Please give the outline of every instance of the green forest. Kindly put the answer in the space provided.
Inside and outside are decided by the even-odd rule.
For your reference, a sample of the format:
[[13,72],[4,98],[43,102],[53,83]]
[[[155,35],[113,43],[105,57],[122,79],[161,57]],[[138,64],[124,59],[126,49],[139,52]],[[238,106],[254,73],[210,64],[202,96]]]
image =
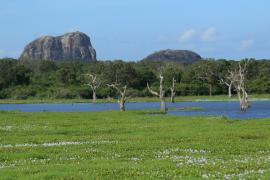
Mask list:
[[[4,58],[0,60],[0,99],[72,99],[76,98],[85,99],[92,99],[92,91],[90,87],[86,85],[89,80],[86,75],[91,74],[96,75],[101,84],[97,91],[97,98],[113,98],[117,97],[117,92],[106,85],[117,81],[122,85],[127,85],[127,89],[129,96],[136,97],[142,97],[151,96],[147,89],[147,82],[155,89],[158,89],[159,83],[159,79],[158,74],[162,71],[164,78],[166,94],[169,96],[170,88],[174,77],[176,80],[176,96],[198,95],[220,95],[227,94],[228,90],[225,84],[219,80],[226,79],[227,72],[237,67],[238,61],[219,59],[205,59],[192,64],[183,64],[175,62],[157,62],[152,61],[126,62],[122,60],[86,62],[78,61],[50,61],[46,60],[40,61],[20,61],[16,59]],[[262,60],[248,59],[249,63],[247,68],[246,83],[248,93],[253,94],[265,94],[270,93],[270,61],[266,60]]]

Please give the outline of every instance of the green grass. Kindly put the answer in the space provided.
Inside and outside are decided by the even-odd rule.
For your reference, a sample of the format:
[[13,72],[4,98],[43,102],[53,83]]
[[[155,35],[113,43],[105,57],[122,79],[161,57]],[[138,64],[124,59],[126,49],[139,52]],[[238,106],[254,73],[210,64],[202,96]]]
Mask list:
[[270,119],[250,120],[230,120],[220,117],[198,117],[160,116],[149,116],[144,114],[157,113],[152,111],[130,111],[122,113],[117,111],[58,113],[46,112],[34,113],[10,112],[0,111],[0,179],[133,179],[199,179],[208,177],[212,179],[223,179],[227,178],[238,179],[270,179]]
[[[0,99],[0,104],[13,104],[17,103],[21,104],[34,103],[88,103],[93,101],[90,99],[37,99],[33,98],[33,99],[20,100],[12,99]],[[179,96],[175,97],[175,101],[178,102],[199,101],[238,101],[237,97],[235,96],[229,99],[227,95],[216,95],[214,96]],[[133,97],[127,100],[130,102],[157,102],[160,100],[156,97]],[[250,95],[250,100],[270,100],[270,94],[252,94],[254,95]],[[117,102],[117,100],[115,99],[99,99],[96,101],[100,103],[107,102]],[[169,103],[170,99],[168,96],[166,99],[167,103],[168,101]]]

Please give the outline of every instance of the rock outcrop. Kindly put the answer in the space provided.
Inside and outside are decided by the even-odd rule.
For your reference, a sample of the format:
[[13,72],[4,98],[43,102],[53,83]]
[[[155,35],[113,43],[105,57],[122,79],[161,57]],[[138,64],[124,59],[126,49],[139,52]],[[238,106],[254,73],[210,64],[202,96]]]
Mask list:
[[172,61],[184,63],[193,63],[202,59],[201,56],[194,52],[187,50],[174,50],[168,49],[166,50],[162,50],[154,53],[150,55],[143,59],[145,61]]
[[20,57],[20,61],[25,59],[30,60],[50,60],[54,61],[63,60],[75,60],[92,61],[96,61],[96,50],[92,47],[90,39],[86,34],[76,31],[78,32],[74,32],[63,34],[65,35],[55,37],[51,36],[44,36],[37,39],[28,44],[24,49],[24,50]]

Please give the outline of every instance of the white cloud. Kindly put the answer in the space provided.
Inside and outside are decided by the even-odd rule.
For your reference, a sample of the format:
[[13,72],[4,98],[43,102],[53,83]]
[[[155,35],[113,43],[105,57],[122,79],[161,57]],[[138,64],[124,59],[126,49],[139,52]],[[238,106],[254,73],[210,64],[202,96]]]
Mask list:
[[179,37],[179,41],[187,41],[191,39],[196,35],[196,31],[193,29],[189,29],[187,30],[181,34],[180,39]]
[[242,50],[243,51],[248,49],[252,47],[254,43],[255,42],[251,39],[246,39],[248,40],[243,40],[241,43],[240,50]]
[[216,33],[217,31],[215,27],[210,27],[203,32],[202,33],[201,37],[202,41],[207,42],[211,42],[215,41],[217,37],[216,38]]

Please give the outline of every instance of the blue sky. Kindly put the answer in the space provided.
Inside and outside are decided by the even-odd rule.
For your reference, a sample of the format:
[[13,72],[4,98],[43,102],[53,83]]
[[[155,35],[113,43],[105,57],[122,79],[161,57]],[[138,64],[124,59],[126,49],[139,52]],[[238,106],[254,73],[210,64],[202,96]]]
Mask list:
[[192,50],[207,58],[211,57],[215,58],[238,59],[249,57],[253,57],[258,59],[265,58],[270,58],[270,0],[224,0],[0,0],[0,57],[18,57],[26,44],[36,38],[43,35],[59,35],[76,30],[84,32],[90,36],[93,45],[97,52],[97,59],[110,59],[139,60],[153,52],[162,49],[185,49]]

